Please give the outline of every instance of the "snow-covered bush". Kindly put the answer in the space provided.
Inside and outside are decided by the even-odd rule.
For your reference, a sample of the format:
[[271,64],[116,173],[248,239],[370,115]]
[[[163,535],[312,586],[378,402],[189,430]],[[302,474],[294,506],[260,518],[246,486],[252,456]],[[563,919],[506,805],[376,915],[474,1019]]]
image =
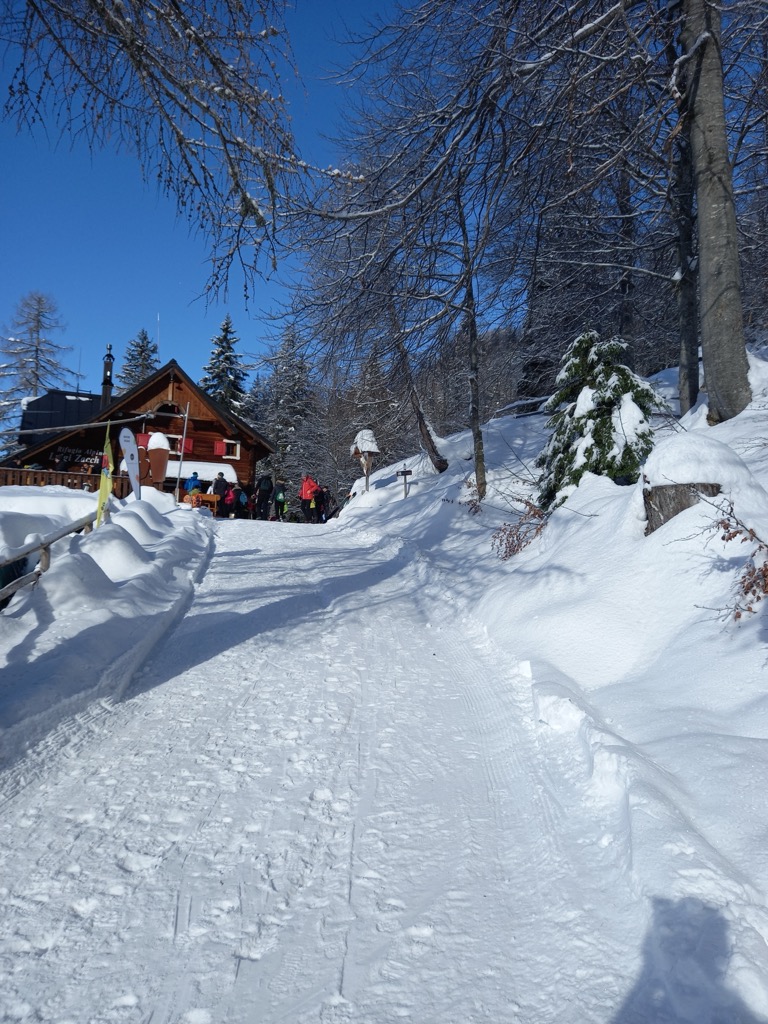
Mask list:
[[621,360],[627,344],[617,337],[604,343],[596,331],[589,330],[579,335],[565,353],[556,381],[557,389],[545,407],[551,415],[548,425],[553,432],[549,442],[537,460],[537,466],[544,470],[540,483],[539,504],[546,510],[563,503],[586,472],[609,477],[617,483],[626,484],[636,482],[642,464],[653,446],[653,433],[649,420],[652,410],[664,404],[652,386],[632,372]]

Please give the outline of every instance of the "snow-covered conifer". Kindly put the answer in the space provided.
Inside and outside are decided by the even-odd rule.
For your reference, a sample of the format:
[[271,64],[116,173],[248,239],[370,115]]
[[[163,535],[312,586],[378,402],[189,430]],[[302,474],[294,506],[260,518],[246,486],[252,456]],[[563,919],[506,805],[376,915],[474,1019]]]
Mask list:
[[211,340],[213,346],[210,358],[204,369],[204,377],[199,381],[200,386],[208,395],[225,408],[239,415],[246,395],[245,387],[246,373],[240,355],[234,349],[239,339],[234,333],[231,317],[227,315],[221,325],[220,333]]
[[267,399],[264,380],[259,372],[253,380],[240,408],[239,414],[241,418],[261,431],[264,427],[266,402]]
[[653,446],[653,433],[649,420],[653,409],[662,406],[662,401],[653,388],[620,361],[627,344],[617,337],[603,342],[596,331],[588,330],[579,335],[565,353],[556,382],[557,389],[545,407],[551,415],[549,425],[553,431],[549,442],[536,463],[544,472],[540,485],[539,504],[545,509],[561,504],[586,472],[608,477],[620,484],[632,483],[637,479],[641,465]]
[[4,457],[18,449],[18,431],[23,399],[38,397],[49,389],[72,386],[82,376],[66,368],[63,355],[72,351],[71,347],[61,345],[53,340],[53,332],[64,330],[65,326],[60,318],[57,304],[53,298],[39,292],[30,292],[20,300],[9,328],[3,330],[0,335],[0,454]]
[[50,388],[71,386],[70,382],[80,376],[66,368],[62,360],[63,354],[72,351],[71,347],[62,346],[52,339],[53,332],[64,330],[64,325],[58,314],[58,307],[54,299],[39,292],[31,292],[22,298],[17,307],[8,336],[0,339],[0,355],[5,373],[9,380],[13,380],[13,392],[19,397],[38,397]]
[[142,328],[138,333],[137,337],[128,342],[121,370],[115,378],[122,391],[130,389],[149,377],[159,368],[158,347],[157,343],[151,341],[146,330]]
[[310,367],[300,341],[293,331],[289,329],[269,360],[273,372],[261,382],[261,390],[257,403],[262,418],[258,426],[275,446],[277,451],[265,462],[265,467],[291,480],[300,481],[302,469],[318,473],[323,424],[315,392],[310,379]]

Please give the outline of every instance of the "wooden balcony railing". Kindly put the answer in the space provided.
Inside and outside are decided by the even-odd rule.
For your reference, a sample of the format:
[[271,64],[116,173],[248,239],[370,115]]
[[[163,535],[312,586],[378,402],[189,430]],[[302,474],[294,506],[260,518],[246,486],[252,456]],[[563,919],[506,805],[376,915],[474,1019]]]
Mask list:
[[[100,480],[99,473],[88,473],[69,471],[59,471],[31,468],[18,468],[0,467],[0,486],[38,486],[57,485],[76,490],[85,490],[98,491]],[[126,475],[114,475],[112,481],[113,486],[112,493],[119,498],[125,498],[130,492],[130,481]]]

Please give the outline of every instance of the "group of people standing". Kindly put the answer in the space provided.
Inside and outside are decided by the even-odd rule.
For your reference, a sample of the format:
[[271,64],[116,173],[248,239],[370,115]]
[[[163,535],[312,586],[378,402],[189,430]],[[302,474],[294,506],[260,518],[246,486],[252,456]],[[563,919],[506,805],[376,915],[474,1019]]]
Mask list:
[[[303,473],[298,495],[302,515],[306,523],[317,523],[326,522],[332,515],[330,490],[320,484],[308,473]],[[256,483],[256,494],[274,495],[275,517],[278,521],[286,521],[288,506],[285,481],[279,477],[272,490],[272,477],[268,473]],[[257,501],[260,507],[259,518],[268,519],[269,496],[264,498],[264,505]]]
[[[206,490],[206,494],[218,496],[218,500],[215,507],[215,515],[220,518],[228,518],[232,516],[244,516],[247,506],[247,497],[243,490],[237,482],[233,483],[226,480],[223,472],[219,472],[213,482]],[[193,506],[202,503],[195,498],[203,492],[203,484],[196,470],[191,475],[184,484],[184,488]]]
[[[271,474],[264,474],[256,483],[254,492],[256,513],[255,517],[264,520],[272,518],[283,523],[288,518],[288,502],[285,480],[279,477],[273,485]],[[308,523],[317,523],[326,522],[337,510],[333,508],[329,488],[318,484],[309,473],[303,473],[298,493],[301,511],[304,521]],[[270,516],[270,502],[274,502],[274,514]]]
[[270,506],[274,502],[274,519],[282,522],[287,520],[288,505],[285,482],[281,477],[274,483],[270,474],[264,474],[256,483],[254,491],[251,497],[252,509],[256,513],[250,517],[265,520],[270,519]]
[[[227,482],[222,471],[216,477],[207,492],[218,496],[215,513],[218,518],[247,518],[285,522],[288,518],[288,501],[286,481],[280,476],[275,481],[270,473],[263,474],[257,481],[251,493],[247,495],[239,485]],[[309,473],[303,473],[298,495],[303,520],[308,523],[326,522],[337,510],[333,508],[329,488],[319,485]],[[194,471],[185,484],[185,490],[194,503],[194,495],[201,493],[203,485]]]

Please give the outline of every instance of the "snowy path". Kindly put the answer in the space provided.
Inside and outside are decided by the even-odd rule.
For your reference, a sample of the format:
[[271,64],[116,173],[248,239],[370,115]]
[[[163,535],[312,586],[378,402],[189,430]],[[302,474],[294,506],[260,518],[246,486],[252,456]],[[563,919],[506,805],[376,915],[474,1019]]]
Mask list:
[[411,1019],[419,1023],[610,1024],[631,983],[642,937],[615,934],[631,899],[601,822],[561,803],[571,781],[550,778],[531,724],[531,682],[524,665],[503,664],[471,620],[458,615],[448,580],[390,540],[329,528],[227,521],[219,525],[216,551],[189,611],[143,671],[124,703],[80,719],[68,745],[49,739],[40,776],[22,787],[18,773],[0,782],[6,795],[0,826],[0,1020],[211,1024],[350,1021],[371,1024]]

